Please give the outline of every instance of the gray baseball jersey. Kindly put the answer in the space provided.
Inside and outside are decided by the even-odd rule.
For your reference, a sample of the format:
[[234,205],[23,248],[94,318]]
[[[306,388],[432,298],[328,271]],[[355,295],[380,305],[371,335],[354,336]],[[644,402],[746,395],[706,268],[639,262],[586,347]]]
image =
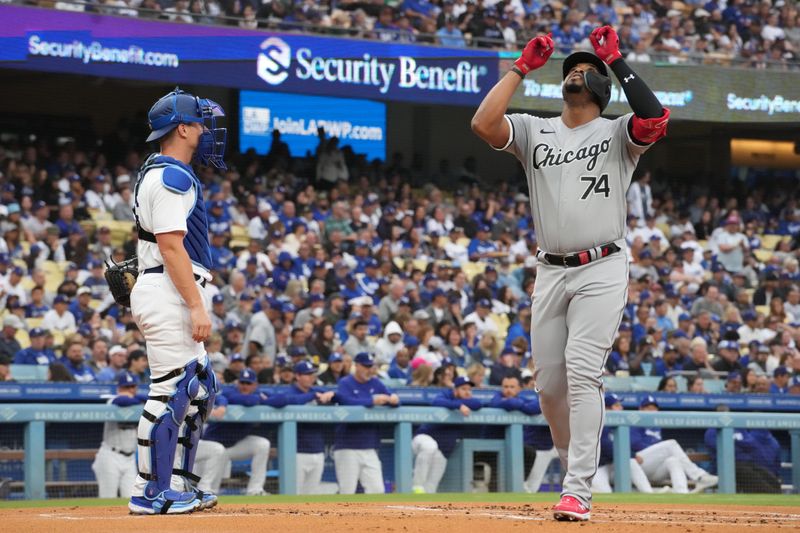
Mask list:
[[570,130],[559,117],[542,118],[524,114],[505,115],[511,129],[508,143],[502,149],[514,154],[524,166],[529,186],[531,206],[538,242],[541,249],[551,253],[570,253],[585,250],[624,238],[627,212],[626,193],[639,157],[650,147],[636,144],[630,138],[627,127],[631,114],[611,120],[600,117]]

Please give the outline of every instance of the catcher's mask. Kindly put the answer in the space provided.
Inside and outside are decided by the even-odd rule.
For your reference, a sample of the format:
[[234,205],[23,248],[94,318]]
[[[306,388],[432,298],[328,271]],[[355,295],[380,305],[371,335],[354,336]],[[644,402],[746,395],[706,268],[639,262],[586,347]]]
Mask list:
[[149,142],[159,140],[180,124],[193,123],[198,123],[204,126],[204,131],[201,135],[195,157],[198,162],[206,166],[210,165],[222,169],[226,168],[223,158],[225,149],[227,132],[226,128],[217,127],[216,120],[225,116],[223,108],[212,100],[197,97],[183,91],[176,87],[176,89],[159,99],[152,107],[148,113],[148,122],[152,132],[145,141]]

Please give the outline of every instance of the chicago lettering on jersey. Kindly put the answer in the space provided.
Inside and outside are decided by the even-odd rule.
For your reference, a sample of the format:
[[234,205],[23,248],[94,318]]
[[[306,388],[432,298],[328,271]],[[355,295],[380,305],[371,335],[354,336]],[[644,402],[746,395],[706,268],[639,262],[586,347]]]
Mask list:
[[569,150],[564,152],[560,149],[551,146],[546,143],[540,143],[535,146],[533,156],[533,165],[534,169],[550,166],[557,166],[583,160],[588,159],[586,170],[593,170],[600,155],[608,152],[611,141],[611,137],[598,143],[591,145],[582,147],[576,151]]

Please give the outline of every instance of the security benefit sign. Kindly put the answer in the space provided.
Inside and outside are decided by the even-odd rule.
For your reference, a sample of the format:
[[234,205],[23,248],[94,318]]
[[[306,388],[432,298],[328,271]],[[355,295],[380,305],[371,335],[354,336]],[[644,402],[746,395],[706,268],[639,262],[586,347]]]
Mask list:
[[318,129],[323,127],[327,137],[338,137],[340,146],[350,145],[356,153],[365,154],[368,159],[386,159],[386,119],[385,104],[367,100],[247,91],[241,91],[240,96],[240,150],[244,152],[252,148],[259,154],[268,154],[272,142],[273,130],[281,132],[281,140],[287,143],[292,156],[305,156],[307,152],[314,153],[319,142]]
[[497,80],[497,57],[495,53],[475,50],[381,43],[369,41],[284,35],[269,37],[260,42],[256,68],[258,76],[268,88],[381,99],[469,105],[478,104]]

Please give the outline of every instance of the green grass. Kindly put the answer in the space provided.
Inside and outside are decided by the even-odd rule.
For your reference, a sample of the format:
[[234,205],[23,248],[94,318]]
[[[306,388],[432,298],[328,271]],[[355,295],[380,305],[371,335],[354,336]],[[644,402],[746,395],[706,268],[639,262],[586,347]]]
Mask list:
[[[553,504],[558,496],[553,493],[526,494],[520,493],[458,493],[456,494],[392,494],[368,495],[282,496],[278,495],[262,497],[242,496],[223,496],[220,500],[221,505],[270,504],[302,504],[347,502],[366,503],[419,503],[430,502],[453,503],[530,503]],[[712,505],[773,506],[800,507],[800,495],[736,494],[731,495],[713,494],[668,495],[633,493],[629,494],[606,494],[594,496],[595,503],[608,503],[615,504],[630,503],[651,504]],[[10,501],[0,502],[0,509],[57,507],[125,506],[126,500],[120,499],[87,499],[78,499],[19,501]]]

